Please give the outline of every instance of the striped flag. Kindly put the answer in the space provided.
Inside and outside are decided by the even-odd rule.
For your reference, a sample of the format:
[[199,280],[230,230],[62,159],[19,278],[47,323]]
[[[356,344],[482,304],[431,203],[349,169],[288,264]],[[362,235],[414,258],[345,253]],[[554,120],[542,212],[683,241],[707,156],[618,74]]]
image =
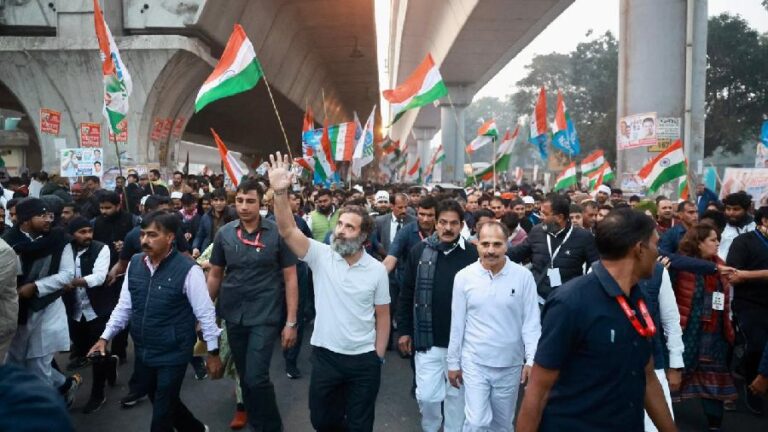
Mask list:
[[421,161],[417,154],[413,154],[413,156],[409,156],[408,159],[409,162],[406,174],[406,182],[421,182]]
[[374,147],[373,138],[376,106],[374,106],[362,130],[359,138],[356,144],[353,156],[352,167],[353,176],[360,177],[362,168],[374,160]]
[[394,89],[386,90],[383,93],[383,97],[392,104],[392,110],[394,114],[393,124],[408,110],[418,108],[433,102],[447,95],[448,91],[437,68],[430,53],[425,58],[413,73],[401,84]]
[[304,138],[306,132],[310,132],[314,130],[314,118],[311,106],[307,106],[304,116],[303,122],[302,133],[302,153],[304,157],[312,157],[313,153],[313,149],[311,144],[307,142]]
[[494,140],[498,138],[498,131],[495,120],[491,119],[484,122],[477,132],[477,136],[470,144],[466,146],[465,151],[470,154],[490,143]]
[[496,158],[497,172],[505,172],[509,169],[509,165],[511,158],[511,154],[514,148],[515,143],[519,134],[519,124],[511,134],[509,130],[507,130],[503,139],[497,150]]
[[643,179],[648,190],[647,194],[653,194],[664,184],[676,179],[687,176],[687,172],[686,161],[681,140],[676,140],[671,146],[655,157],[638,172],[638,176]]
[[335,161],[352,161],[355,147],[355,138],[356,126],[355,122],[347,122],[335,125],[334,125],[327,128],[328,136],[331,144],[331,150]]
[[240,24],[235,24],[234,29],[226,45],[221,58],[211,74],[206,80],[198,92],[195,102],[195,112],[199,112],[208,104],[219,99],[243,92],[255,87],[264,74],[263,70],[256,57],[254,48]]
[[102,64],[102,72],[104,88],[104,96],[103,113],[108,121],[110,132],[116,136],[127,130],[127,123],[126,119],[129,109],[129,98],[132,91],[132,78],[124,64],[112,35],[104,19],[98,0],[94,0],[94,16],[95,30],[98,42]]
[[228,175],[233,185],[237,188],[243,176],[247,174],[248,172],[247,168],[241,166],[237,159],[227,148],[213,128],[210,128],[211,131],[218,148],[224,170]]
[[588,180],[589,182],[588,186],[590,191],[594,191],[601,185],[615,180],[615,175],[613,171],[608,162],[604,162],[601,167],[587,175]]
[[539,95],[530,120],[530,140],[539,150],[542,159],[546,161],[548,157],[546,145],[548,128],[547,123],[546,92],[545,88],[543,85],[540,89]]
[[552,145],[570,157],[576,156],[580,154],[580,142],[573,122],[566,108],[562,93],[558,88],[557,107],[556,105],[555,121],[553,125]]
[[603,150],[598,150],[593,152],[584,158],[581,162],[581,173],[586,176],[593,172],[598,170],[605,162],[604,154]]
[[438,164],[442,163],[445,158],[445,153],[442,144],[440,144],[435,151],[426,170],[425,175],[425,182],[429,183],[433,176],[434,169]]
[[553,189],[555,191],[566,189],[576,184],[576,162],[571,162],[558,176],[555,181]]
[[315,146],[314,150],[315,168],[315,172],[322,181],[326,181],[336,171],[336,167],[334,161],[329,134],[329,129],[326,118],[319,145]]

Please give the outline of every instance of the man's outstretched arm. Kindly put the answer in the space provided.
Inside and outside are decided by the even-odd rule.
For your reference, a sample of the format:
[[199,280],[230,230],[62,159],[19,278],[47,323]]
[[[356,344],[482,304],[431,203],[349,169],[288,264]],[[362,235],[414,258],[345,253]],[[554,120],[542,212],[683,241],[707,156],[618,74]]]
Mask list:
[[288,193],[292,183],[293,174],[290,170],[290,161],[288,156],[282,156],[279,151],[274,155],[270,155],[270,162],[269,175],[270,185],[274,191],[274,199],[273,203],[275,219],[281,236],[287,245],[296,256],[300,258],[304,258],[308,252],[309,246],[309,240],[301,231],[296,224],[290,206]]

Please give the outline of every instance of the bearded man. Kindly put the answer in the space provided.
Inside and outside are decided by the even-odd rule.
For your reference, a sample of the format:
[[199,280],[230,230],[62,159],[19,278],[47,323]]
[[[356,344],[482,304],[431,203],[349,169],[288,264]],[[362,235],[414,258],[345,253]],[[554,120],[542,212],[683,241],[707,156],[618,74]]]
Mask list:
[[313,347],[309,402],[312,426],[317,430],[339,430],[372,431],[375,413],[375,404],[380,384],[381,370],[390,330],[389,287],[387,272],[382,264],[365,252],[364,244],[374,228],[374,220],[363,207],[345,206],[339,212],[338,222],[333,229],[330,245],[324,244],[303,234],[296,224],[290,206],[289,191],[293,181],[289,158],[278,153],[270,156],[269,180],[274,192],[274,213],[280,235],[286,244],[312,271],[315,293],[316,317],[311,343]]

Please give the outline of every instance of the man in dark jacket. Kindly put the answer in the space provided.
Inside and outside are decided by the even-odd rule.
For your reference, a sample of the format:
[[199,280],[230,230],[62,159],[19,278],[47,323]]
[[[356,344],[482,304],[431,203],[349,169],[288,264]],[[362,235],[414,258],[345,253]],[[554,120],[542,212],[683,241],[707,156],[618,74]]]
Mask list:
[[533,227],[524,242],[517,246],[508,250],[507,255],[511,260],[519,263],[527,261],[531,262],[532,266],[531,270],[537,283],[540,304],[544,302],[552,290],[575,277],[583,275],[586,268],[599,259],[594,238],[589,232],[581,228],[575,227],[570,224],[570,202],[563,196],[551,195],[541,204],[541,211],[542,223]]

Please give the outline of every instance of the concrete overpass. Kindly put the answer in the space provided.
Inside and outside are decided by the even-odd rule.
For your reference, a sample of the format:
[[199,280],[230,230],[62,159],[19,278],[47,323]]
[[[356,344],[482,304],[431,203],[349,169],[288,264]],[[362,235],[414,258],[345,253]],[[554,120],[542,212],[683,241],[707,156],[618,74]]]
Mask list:
[[474,95],[551,22],[574,1],[572,0],[444,0],[436,8],[434,2],[414,0],[393,0],[390,9],[389,50],[387,54],[385,75],[389,89],[404,80],[430,51],[449,89],[450,98],[442,99],[439,107],[430,106],[422,107],[420,111],[407,114],[392,128],[391,135],[396,139],[406,140],[416,145],[409,145],[409,151],[419,151],[424,165],[430,160],[428,142],[439,129],[447,160],[443,161],[442,180],[463,180],[464,148],[464,123],[463,110],[471,101]]
[[[176,154],[181,139],[212,144],[208,128],[214,127],[233,150],[242,152],[246,158],[257,159],[285,146],[263,82],[254,90],[213,104],[193,116],[193,103],[197,91],[217,60],[235,23],[241,23],[253,43],[271,86],[293,150],[299,152],[302,116],[306,104],[310,104],[321,121],[326,110],[331,122],[349,120],[353,110],[366,114],[378,100],[378,89],[373,2],[354,0],[182,0],[102,0],[105,16],[135,84],[130,101],[127,152],[137,163],[158,163],[164,167],[183,157]],[[21,0],[2,3],[0,10],[0,106],[24,112],[21,128],[29,135],[28,167],[56,171],[58,165],[53,136],[40,134],[40,107],[62,111],[61,133],[68,147],[77,147],[79,122],[100,122],[107,163],[116,163],[115,147],[107,142],[106,124],[101,113],[103,91],[99,71],[100,66],[93,24],[92,0],[41,1]],[[173,126],[171,133],[153,134],[157,123],[170,122]],[[321,102],[324,89],[327,110]]]

